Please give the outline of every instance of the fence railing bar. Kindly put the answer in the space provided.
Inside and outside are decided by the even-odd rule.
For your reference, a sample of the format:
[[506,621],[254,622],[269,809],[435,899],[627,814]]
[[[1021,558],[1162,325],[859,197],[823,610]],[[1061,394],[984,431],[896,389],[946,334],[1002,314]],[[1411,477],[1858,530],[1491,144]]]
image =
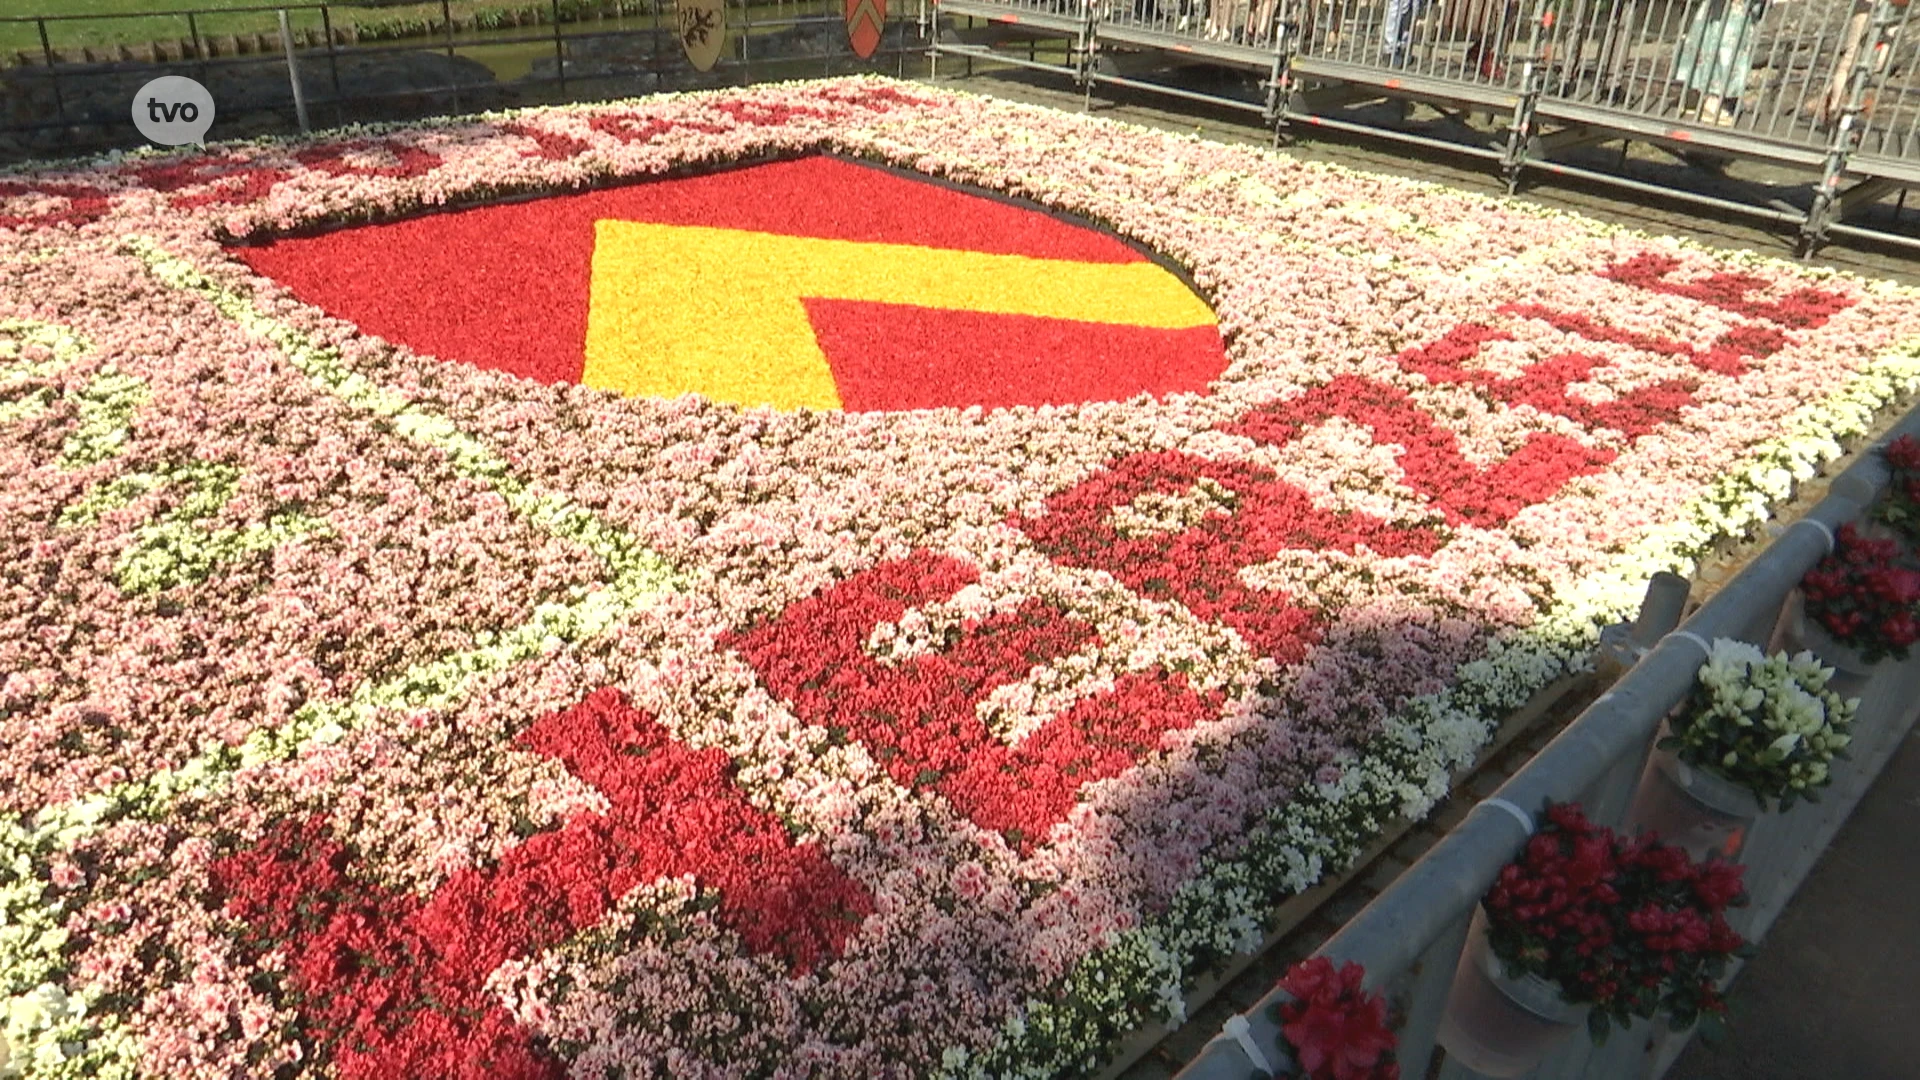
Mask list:
[[[1802,51],[1805,41],[1806,20],[1796,18],[1791,25],[1791,39],[1783,26],[1766,27],[1768,32],[1763,36],[1767,49],[1762,67],[1768,74],[1769,80],[1762,97],[1771,96],[1775,105],[1764,118],[1765,135],[1777,136],[1782,110],[1779,105],[1789,97],[1794,74],[1787,68]],[[1753,130],[1759,131],[1763,123],[1753,123]],[[1819,42],[1816,38],[1816,61]]]
[[[450,62],[455,56],[453,22],[450,7],[450,0],[440,0],[442,16],[442,26],[446,40],[445,54]],[[453,78],[448,87],[451,91],[455,112],[460,110],[460,97],[457,77]]]
[[1320,127],[1362,135],[1387,138],[1393,141],[1422,146],[1454,154],[1459,154],[1497,161],[1503,157],[1503,150],[1454,142],[1397,129],[1384,129],[1331,117],[1312,115],[1288,115],[1287,122],[1291,125],[1302,125]]
[[1893,245],[1920,253],[1920,237],[1912,237],[1897,233],[1834,222],[1827,225],[1827,232],[1856,239]]
[[302,85],[286,11],[282,9],[278,11],[279,28],[298,125],[302,134],[310,134],[311,128],[306,101]]
[[336,100],[342,96],[339,71],[337,46],[331,16],[331,6],[323,4],[319,6],[333,94]]
[[1874,78],[1874,106],[1860,117],[1860,144],[1877,148],[1885,144],[1883,117],[1897,117],[1905,107],[1908,83],[1913,80],[1910,71],[1896,91],[1891,84],[1900,45],[1913,39],[1907,37],[1912,11],[1909,7],[1896,12],[1876,2],[1870,23],[1864,30],[1864,50]]
[[[1916,37],[1916,22],[1913,10],[1910,5],[1903,11],[1897,38],[1907,53],[1899,89],[1892,106],[1895,115],[1911,111],[1913,119],[1909,121],[1905,132],[1896,134],[1899,140],[1893,152],[1901,157],[1911,155],[1915,150],[1916,135],[1920,135],[1920,109],[1911,108],[1908,98],[1913,89],[1917,71],[1920,71],[1920,37]],[[1888,78],[1896,66],[1896,56],[1890,52],[1888,59]]]
[[[1802,14],[1757,0],[1722,0],[1727,19],[1709,19],[1700,5],[1663,0],[1466,0],[1452,5],[1436,0],[1280,0],[1273,19],[1289,32],[1262,40],[1258,24],[1223,47],[1216,23],[1175,24],[1173,0],[1120,0],[1091,15],[1092,37],[1105,28],[1152,32],[1113,34],[1151,56],[1205,57],[1215,64],[1241,65],[1257,58],[1275,74],[1265,114],[1278,135],[1286,126],[1327,128],[1497,160],[1511,186],[1533,168],[1548,176],[1597,182],[1796,227],[1803,255],[1826,240],[1838,215],[1825,207],[1858,150],[1815,121],[1822,87],[1834,77],[1838,54],[1833,39],[1850,12]],[[1779,164],[1809,173],[1802,182],[1814,212],[1705,195],[1624,175],[1630,141]],[[1395,120],[1345,116],[1313,99],[1316,86],[1368,86],[1384,96],[1506,120],[1493,131],[1507,146],[1493,155],[1456,137],[1436,138]],[[1532,137],[1542,116],[1591,128],[1599,139],[1622,138],[1621,165],[1613,172],[1551,160],[1552,144]],[[1061,3],[1029,0],[970,0],[953,13],[995,20],[992,11],[1047,33],[1070,34]],[[1129,86],[1238,109],[1248,105],[1233,94],[1195,88],[1134,70],[1102,69],[1093,74],[1126,78]],[[1855,135],[1902,124],[1896,155],[1920,154],[1918,115],[1882,106],[1856,112]],[[929,53],[964,56],[970,74],[974,60],[989,57],[1016,67],[1035,67],[1033,55],[1013,65],[1010,51],[933,41]],[[1905,67],[1876,60],[1871,85],[1882,99],[1912,90]],[[1095,79],[1073,62],[1040,63],[1039,69],[1070,75],[1090,98]],[[1889,165],[1882,157],[1879,173],[1897,177]],[[1881,134],[1870,146],[1895,142]]]
[[[1524,842],[1526,834],[1508,813],[1484,802],[1320,947],[1316,955],[1363,964],[1371,987],[1385,985],[1415,964],[1441,935],[1469,915],[1499,871]],[[1588,707],[1496,792],[1494,798],[1530,809],[1593,790],[1643,754],[1662,718],[1691,690],[1703,659],[1698,644],[1672,634],[1663,637],[1611,690]],[[1720,589],[1682,624],[1689,634],[1704,639],[1736,635],[1772,616],[1798,580],[1827,552],[1832,529],[1859,517],[1889,481],[1886,465],[1869,451],[1839,476],[1805,518],[1822,528],[1788,527],[1737,576],[1738,586]],[[1216,1036],[1181,1075],[1182,1080],[1243,1077],[1248,1063],[1233,1040]],[[1285,996],[1276,987],[1244,1014],[1251,1035],[1265,1045],[1278,1044],[1278,1030],[1269,1015]],[[1880,443],[1920,431],[1920,409],[1908,414]]]
[[63,121],[66,116],[64,101],[60,88],[60,81],[47,29],[45,18],[38,18],[36,23],[45,61],[48,67],[51,85],[55,100],[57,114]]
[[199,81],[203,83],[207,81],[206,72],[207,49],[200,35],[195,13],[190,11],[187,15],[189,34],[191,42],[199,76]]
[[292,3],[284,5],[274,4],[211,8],[175,8],[146,12],[101,13],[97,12],[63,13],[51,13],[43,15],[0,16],[0,23],[101,21],[121,19],[150,17],[160,15],[184,15],[265,13],[280,10],[312,10],[324,5],[320,3]]
[[1528,161],[1526,168],[1569,178],[1605,184],[1662,198],[1725,211],[1772,222],[1797,226],[1807,219],[1803,212],[1768,206],[1762,206],[1678,189],[1560,162],[1534,159]]
[[1407,1076],[1425,1076],[1427,1063],[1433,1056],[1459,956],[1466,941],[1471,917],[1462,917],[1438,934],[1417,962],[1411,976],[1406,1011],[1398,1032],[1397,1055]]

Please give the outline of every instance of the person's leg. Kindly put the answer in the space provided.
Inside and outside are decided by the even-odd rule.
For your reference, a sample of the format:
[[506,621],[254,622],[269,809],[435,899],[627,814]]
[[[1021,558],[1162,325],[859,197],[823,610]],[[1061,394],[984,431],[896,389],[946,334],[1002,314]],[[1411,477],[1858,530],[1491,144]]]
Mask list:
[[1717,45],[1711,54],[1712,70],[1702,90],[1701,120],[1729,127],[1736,122],[1751,69],[1758,29],[1747,5],[1730,6],[1720,27]]
[[1264,45],[1270,40],[1275,24],[1275,9],[1279,0],[1258,0],[1249,8],[1246,35],[1249,44]]
[[1420,0],[1386,0],[1385,13],[1382,32],[1382,55],[1390,66],[1403,66],[1408,60],[1411,42],[1411,25],[1416,15],[1416,4]]
[[1503,7],[1496,9],[1491,4],[1485,5],[1479,17],[1479,24],[1471,28],[1471,36],[1466,56],[1469,65],[1474,66],[1482,77],[1497,81],[1504,79],[1506,74],[1503,58],[1507,43],[1511,40],[1514,24],[1518,17],[1518,0],[1508,0]]
[[1729,119],[1741,106],[1753,65],[1753,57],[1757,46],[1759,15],[1765,11],[1764,6],[1757,12],[1750,6],[1742,4],[1729,12],[1728,24],[1723,35],[1720,78],[1717,90],[1722,100],[1723,112]]
[[1708,87],[1719,33],[1719,22],[1711,13],[1714,4],[1709,1],[1701,3],[1694,9],[1687,30],[1678,47],[1672,77],[1690,92],[1701,93]]
[[1821,124],[1831,124],[1843,111],[1850,93],[1852,72],[1859,59],[1859,54],[1869,25],[1870,13],[1857,11],[1849,21],[1824,98],[1816,107],[1816,117]]
[[1607,8],[1605,27],[1601,39],[1601,51],[1598,63],[1599,75],[1598,88],[1601,99],[1612,104],[1625,100],[1631,75],[1631,35],[1638,24],[1638,0],[1621,0]]

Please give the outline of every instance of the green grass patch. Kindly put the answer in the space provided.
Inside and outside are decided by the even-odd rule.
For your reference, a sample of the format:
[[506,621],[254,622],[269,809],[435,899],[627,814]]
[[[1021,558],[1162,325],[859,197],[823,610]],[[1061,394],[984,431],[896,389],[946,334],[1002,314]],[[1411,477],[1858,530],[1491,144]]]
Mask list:
[[[261,0],[29,0],[18,9],[7,3],[0,19],[16,16],[47,16],[46,29],[50,45],[59,52],[190,38],[190,28],[204,37],[278,32],[276,12],[231,10],[262,6]],[[355,30],[360,40],[393,40],[426,35],[445,35],[445,13],[451,13],[456,34],[534,25],[536,19],[550,23],[557,7],[551,0],[451,0],[445,7],[434,1],[373,6],[330,6],[328,13],[331,27]],[[652,14],[651,0],[558,0],[557,9],[562,23],[594,18]],[[40,25],[30,21],[0,21],[0,51],[10,60],[16,51],[40,52]],[[294,30],[321,31],[322,19],[319,9],[288,11]],[[58,16],[94,16],[80,19],[52,18]],[[190,26],[186,11],[196,11]]]

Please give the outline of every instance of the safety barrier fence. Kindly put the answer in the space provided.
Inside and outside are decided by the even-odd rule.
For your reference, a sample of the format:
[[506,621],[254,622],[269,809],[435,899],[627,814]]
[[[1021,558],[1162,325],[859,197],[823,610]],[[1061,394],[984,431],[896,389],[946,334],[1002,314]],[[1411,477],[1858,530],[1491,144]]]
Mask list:
[[[1645,765],[1661,721],[1689,694],[1703,661],[1704,644],[1722,636],[1773,646],[1783,635],[1789,598],[1800,577],[1830,550],[1833,529],[1860,518],[1889,483],[1885,465],[1871,451],[1834,482],[1826,499],[1780,535],[1736,577],[1674,630],[1685,605],[1687,583],[1669,574],[1655,579],[1637,622],[1601,650],[1630,669],[1540,752],[1324,944],[1316,955],[1364,964],[1367,988],[1386,994],[1397,1029],[1401,1074],[1459,1080],[1479,1076],[1436,1046],[1458,965],[1473,962],[1464,948],[1477,904],[1529,836],[1528,817],[1549,802],[1579,801],[1596,822],[1619,825],[1642,785],[1664,783]],[[1920,658],[1897,664],[1882,662],[1869,679],[1839,688],[1860,698],[1848,760],[1836,761],[1832,783],[1819,802],[1760,816],[1740,851],[1752,904],[1729,913],[1735,928],[1764,947],[1765,933],[1920,714]],[[1540,1080],[1631,1080],[1660,1077],[1692,1034],[1643,1021],[1598,1045],[1577,1034],[1525,1075]],[[1274,1010],[1287,998],[1276,988],[1207,1044],[1178,1080],[1245,1080],[1250,1076],[1290,1074]],[[1919,411],[1886,436],[1920,433]]]
[[864,62],[850,49],[840,4],[831,0],[724,0],[727,43],[711,72],[696,72],[686,59],[673,0],[611,5],[622,17],[571,21],[566,16],[581,0],[541,0],[484,29],[475,22],[471,0],[438,0],[440,18],[424,21],[416,34],[389,40],[359,40],[352,27],[369,5],[329,3],[47,16],[0,16],[0,138],[14,142],[12,155],[62,155],[143,142],[130,120],[133,95],[148,79],[181,74],[207,85],[222,118],[209,137],[249,136],[349,123],[567,101],[603,100],[649,92],[868,70],[905,74],[906,58],[924,52],[919,35],[906,20],[895,20],[876,54]]
[[[1920,15],[1891,0],[1385,0],[937,0],[938,14],[987,23],[987,39],[940,32],[932,45],[935,61],[943,54],[1066,71],[1089,88],[1100,82],[1136,86],[1258,111],[1277,127],[1292,123],[1363,129],[1424,142],[1438,141],[1344,120],[1324,106],[1373,92],[1506,116],[1505,139],[1496,145],[1441,143],[1500,162],[1511,189],[1526,168],[1612,181],[1555,158],[1573,147],[1619,138],[1763,161],[1805,173],[1807,206],[1783,209],[1698,197],[1723,208],[1752,211],[1797,225],[1809,250],[1833,233],[1858,233],[1839,218],[1920,179]],[[1261,72],[1259,99],[1209,93],[1123,73],[1127,57],[1140,49],[1165,62],[1212,65]],[[1063,39],[1046,63],[1034,62],[1036,35]],[[1029,50],[1025,58],[1003,46],[1010,39]]]

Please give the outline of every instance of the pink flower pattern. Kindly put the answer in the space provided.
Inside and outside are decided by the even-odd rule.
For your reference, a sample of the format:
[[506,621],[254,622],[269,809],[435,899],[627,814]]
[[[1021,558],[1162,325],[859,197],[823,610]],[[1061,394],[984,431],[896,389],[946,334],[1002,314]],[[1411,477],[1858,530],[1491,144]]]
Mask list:
[[[405,993],[439,986],[485,1023],[463,1033],[527,1074],[930,1076],[1042,1038],[1007,1034],[1095,959],[1146,933],[1303,799],[1338,800],[1405,716],[1711,491],[1733,465],[1920,331],[1920,302],[1893,286],[1701,250],[1425,186],[907,84],[855,79],[519,113],[24,173],[0,183],[0,405],[34,393],[46,407],[0,414],[0,809],[19,822],[86,821],[30,851],[31,884],[63,930],[45,970],[123,1037],[142,1074],[203,1077],[378,1071],[347,1044],[350,1030],[394,1038]],[[632,400],[445,364],[364,335],[251,273],[225,245],[287,231],[815,151],[856,155],[1102,222],[1183,266],[1217,313],[1231,366],[1208,392],[1066,407],[786,414],[682,400]],[[168,589],[121,589],[115,561],[170,514],[194,537],[296,515],[319,524]],[[697,790],[623,791],[540,734],[617,700],[627,740],[703,771]],[[801,884],[756,908],[734,867],[622,850],[614,838],[698,819],[701,829],[743,829]],[[107,450],[63,463],[96,379],[136,377],[146,394]],[[467,908],[418,928],[508,877],[571,895],[569,915],[531,929]],[[171,476],[198,462],[232,469],[231,492],[207,508]],[[311,944],[403,965],[381,980],[315,965]],[[485,957],[438,958],[449,925],[489,927]],[[70,329],[87,348],[56,366],[25,324]],[[297,911],[247,885],[248,874],[330,896]],[[803,936],[776,942],[750,915],[769,910]],[[28,992],[26,968],[0,971],[0,997]],[[1146,981],[1115,990],[1136,1003],[1163,989]],[[1300,841],[1305,880],[1329,867]],[[1404,775],[1410,806],[1433,776]]]

